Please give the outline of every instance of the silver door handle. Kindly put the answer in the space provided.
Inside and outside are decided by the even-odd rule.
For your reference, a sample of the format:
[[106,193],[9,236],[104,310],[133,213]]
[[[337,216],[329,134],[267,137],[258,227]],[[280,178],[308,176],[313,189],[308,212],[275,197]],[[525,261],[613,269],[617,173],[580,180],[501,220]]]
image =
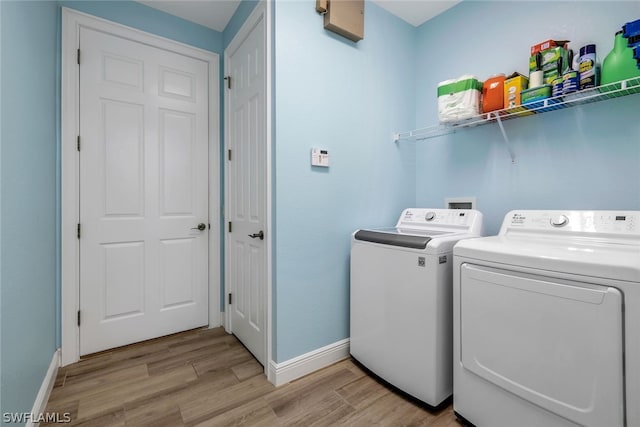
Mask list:
[[196,230],[204,231],[206,229],[206,225],[203,223],[199,223],[196,227],[191,228],[192,230]]
[[257,233],[247,235],[252,238],[259,238],[260,240],[264,240],[264,234],[263,230],[261,230]]

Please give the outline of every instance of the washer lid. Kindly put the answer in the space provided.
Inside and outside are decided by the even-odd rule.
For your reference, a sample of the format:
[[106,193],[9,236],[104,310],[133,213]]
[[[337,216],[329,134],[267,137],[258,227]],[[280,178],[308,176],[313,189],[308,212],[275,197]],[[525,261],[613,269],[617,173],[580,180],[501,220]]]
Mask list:
[[426,249],[427,245],[432,238],[431,235],[438,234],[443,234],[442,232],[422,233],[415,232],[413,233],[408,233],[400,229],[392,228],[393,229],[377,230],[359,230],[354,234],[354,238],[358,240],[388,245],[404,247],[416,249]]

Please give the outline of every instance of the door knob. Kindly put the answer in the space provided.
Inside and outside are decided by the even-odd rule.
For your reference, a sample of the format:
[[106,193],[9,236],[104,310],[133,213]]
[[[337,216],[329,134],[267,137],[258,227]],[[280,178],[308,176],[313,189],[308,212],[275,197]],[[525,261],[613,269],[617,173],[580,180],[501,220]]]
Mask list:
[[260,240],[264,240],[264,234],[263,230],[261,230],[257,233],[256,233],[248,235],[249,237],[254,238],[259,238]]
[[206,229],[206,225],[203,223],[199,223],[196,227],[190,228],[193,230],[197,229],[198,230],[202,231]]

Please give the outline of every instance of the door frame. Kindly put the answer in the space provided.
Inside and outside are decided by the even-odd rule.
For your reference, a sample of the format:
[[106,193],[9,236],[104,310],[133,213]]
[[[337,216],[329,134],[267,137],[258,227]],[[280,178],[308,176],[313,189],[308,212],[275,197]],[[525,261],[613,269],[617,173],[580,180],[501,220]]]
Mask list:
[[61,70],[61,141],[60,145],[61,179],[61,290],[60,298],[61,336],[61,367],[76,362],[80,359],[79,330],[77,319],[80,296],[79,264],[80,249],[77,234],[77,225],[80,221],[79,214],[79,164],[80,160],[76,145],[79,132],[79,79],[77,56],[81,28],[85,27],[201,60],[208,63],[209,109],[209,138],[208,142],[209,182],[209,228],[208,285],[209,327],[221,326],[222,319],[220,308],[221,267],[220,258],[220,222],[221,218],[220,177],[219,69],[220,65],[218,54],[70,9],[62,7]]
[[[264,52],[265,64],[265,130],[266,144],[265,151],[266,155],[265,210],[265,276],[266,286],[265,305],[265,328],[266,332],[264,373],[269,381],[275,384],[275,376],[269,367],[273,364],[272,351],[272,249],[273,245],[272,206],[272,52],[272,0],[261,0],[250,14],[224,51],[225,75],[229,74],[229,52],[236,50],[239,44],[243,42],[260,19],[264,20],[264,39],[265,47]],[[228,231],[224,231],[225,253],[224,259],[225,269],[225,296],[224,300],[225,310],[225,331],[230,332],[229,328],[231,314],[228,302],[228,282],[227,277],[229,269],[227,267],[229,247],[227,237]],[[224,120],[225,124],[224,145],[224,153],[228,151],[229,137],[229,92],[224,90]],[[225,193],[224,197],[225,213],[225,230],[228,217],[228,168],[225,166]]]

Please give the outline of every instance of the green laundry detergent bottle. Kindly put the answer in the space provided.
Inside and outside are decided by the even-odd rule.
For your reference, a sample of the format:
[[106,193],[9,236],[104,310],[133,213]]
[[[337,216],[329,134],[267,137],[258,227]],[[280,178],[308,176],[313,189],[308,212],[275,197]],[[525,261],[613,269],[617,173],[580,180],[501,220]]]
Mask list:
[[614,48],[605,58],[602,64],[601,71],[601,85],[607,84],[636,77],[640,77],[640,69],[638,69],[636,60],[633,56],[633,49],[628,47],[627,40],[623,35],[623,31],[618,31],[615,36]]

